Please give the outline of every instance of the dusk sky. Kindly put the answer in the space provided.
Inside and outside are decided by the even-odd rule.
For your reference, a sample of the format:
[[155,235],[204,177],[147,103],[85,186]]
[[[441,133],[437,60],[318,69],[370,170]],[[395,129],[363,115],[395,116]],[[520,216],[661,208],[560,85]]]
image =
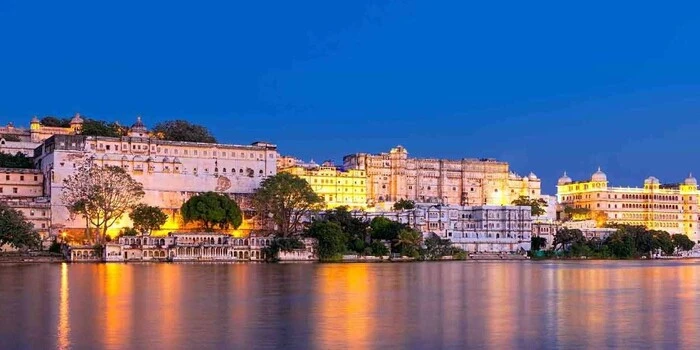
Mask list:
[[697,2],[569,1],[245,1],[112,1],[0,0],[0,122],[27,125],[32,115],[70,116],[76,112],[91,117],[131,124],[139,114],[149,126],[166,119],[188,119],[209,127],[221,142],[246,144],[260,139],[276,143],[282,154],[321,161],[360,151],[379,153],[401,143],[415,157],[470,158],[491,157],[510,162],[512,170],[525,175],[532,170],[544,180],[543,193],[555,194],[555,182],[565,169],[575,179],[587,178],[601,165],[612,185],[641,185],[644,178],[653,174],[664,182],[682,181],[691,171],[700,174],[700,139],[700,6]]

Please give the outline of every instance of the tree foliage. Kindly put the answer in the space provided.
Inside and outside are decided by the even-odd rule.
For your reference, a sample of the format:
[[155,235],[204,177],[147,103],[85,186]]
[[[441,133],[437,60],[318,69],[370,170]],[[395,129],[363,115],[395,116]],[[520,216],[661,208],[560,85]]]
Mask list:
[[422,257],[427,260],[438,260],[445,256],[454,256],[459,253],[462,249],[453,246],[449,239],[444,239],[433,233],[426,239],[424,241],[425,248],[421,252]]
[[120,167],[112,166],[98,166],[88,161],[79,165],[74,173],[63,180],[63,191],[61,195],[63,202],[72,213],[84,215],[92,226],[97,228],[101,235],[98,239],[104,239],[109,228],[127,212],[133,208],[144,195],[143,186]]
[[194,124],[184,120],[173,120],[156,124],[152,130],[152,131],[157,137],[161,139],[173,141],[192,142],[213,143],[217,142],[214,136],[204,127],[200,125]]
[[682,251],[688,251],[693,249],[696,243],[691,240],[687,235],[681,234],[675,234],[671,237],[673,243],[675,247]]
[[316,251],[318,258],[322,261],[331,261],[340,260],[346,248],[347,238],[339,224],[335,222],[325,221],[314,221],[307,230],[307,235],[317,240],[316,247]]
[[0,246],[7,244],[19,249],[37,249],[40,245],[40,237],[34,229],[32,224],[27,221],[22,213],[8,206],[4,203],[0,202]]
[[562,249],[565,250],[571,246],[575,244],[584,242],[585,238],[583,234],[580,230],[576,229],[570,229],[564,228],[557,231],[553,243],[554,250]]
[[400,231],[396,240],[395,244],[398,248],[400,253],[404,256],[418,258],[420,254],[420,249],[422,242],[423,238],[421,232],[412,229],[406,228]]
[[309,211],[318,209],[323,202],[321,198],[317,195],[306,181],[297,176],[283,172],[267,178],[262,182],[260,186],[255,192],[253,196],[252,204],[262,221],[269,219],[275,224],[278,235],[285,237],[297,233],[302,219]]
[[34,164],[33,163],[32,158],[26,157],[22,152],[18,152],[14,155],[4,153],[0,153],[0,168],[23,168],[27,169],[34,168]]
[[216,228],[225,229],[229,227],[238,228],[242,223],[243,218],[242,213],[237,203],[226,195],[213,192],[206,192],[206,193],[193,196],[184,203],[181,208],[181,213],[185,223],[192,222],[199,222],[205,230],[209,231]]
[[70,127],[70,123],[71,119],[69,118],[59,118],[51,116],[45,116],[47,117],[43,117],[40,121],[40,124],[47,127],[61,127],[65,128]]
[[122,126],[116,122],[109,123],[105,121],[86,118],[83,123],[79,132],[83,135],[92,136],[113,137],[117,137],[126,136],[128,129]]
[[527,206],[531,207],[531,216],[540,216],[546,213],[545,209],[548,205],[544,199],[540,198],[535,199],[527,196],[520,196],[520,197],[512,201],[512,205],[523,206]]
[[545,247],[546,245],[546,238],[542,237],[534,236],[532,236],[531,241],[531,251],[538,251]]
[[411,200],[408,200],[402,199],[394,203],[393,208],[395,210],[407,210],[414,209],[415,207],[415,202]]
[[389,241],[393,241],[397,239],[400,231],[406,228],[405,226],[398,222],[390,220],[384,217],[375,217],[370,223],[370,233],[372,239]]
[[150,206],[142,203],[136,206],[129,214],[129,216],[133,223],[133,227],[140,232],[144,233],[159,229],[166,221],[168,217],[160,208],[154,206]]

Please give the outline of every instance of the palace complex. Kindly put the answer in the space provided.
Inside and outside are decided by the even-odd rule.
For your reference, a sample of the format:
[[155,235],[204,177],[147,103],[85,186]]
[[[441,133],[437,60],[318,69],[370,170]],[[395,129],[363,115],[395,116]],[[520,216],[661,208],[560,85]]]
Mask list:
[[326,208],[330,209],[342,206],[346,206],[351,209],[367,209],[367,197],[366,193],[367,185],[367,177],[364,170],[352,169],[346,170],[340,167],[334,166],[331,162],[327,161],[320,165],[313,162],[308,163],[304,163],[297,159],[292,157],[279,157],[277,167],[280,172],[287,172],[300,177],[308,182],[316,193],[325,201]]
[[374,154],[360,153],[344,156],[344,168],[365,171],[367,176],[367,197],[370,205],[382,202],[393,202],[403,199],[424,202],[459,205],[509,205],[520,196],[539,198],[541,194],[541,181],[533,172],[524,178],[510,171],[508,163],[489,159],[466,159],[458,160],[409,158],[407,150],[401,146],[397,146],[388,153]]
[[600,224],[605,223],[635,225],[642,225],[650,229],[667,231],[671,234],[685,234],[695,241],[700,240],[698,224],[700,212],[700,192],[695,178],[691,175],[682,182],[670,184],[663,184],[656,178],[652,176],[645,180],[643,187],[617,187],[609,186],[606,174],[599,169],[592,176],[590,180],[574,181],[565,174],[558,180],[557,189],[558,200],[561,206],[579,209],[575,215],[584,216],[596,221]]
[[[43,141],[35,151],[35,162],[45,178],[44,193],[50,198],[52,211],[52,228],[63,232],[81,232],[85,230],[85,219],[71,215],[61,198],[63,180],[69,176],[84,162],[122,167],[135,179],[143,184],[145,193],[143,203],[159,207],[170,217],[162,231],[166,232],[178,229],[182,226],[179,214],[180,206],[193,194],[211,191],[229,194],[244,208],[249,197],[265,177],[276,174],[276,145],[260,142],[249,145],[235,145],[166,141],[151,137],[140,119],[131,127],[128,136],[118,138],[77,135],[55,135]],[[122,227],[131,226],[128,217],[122,217],[113,230],[117,231]],[[245,222],[241,234],[247,234]]]

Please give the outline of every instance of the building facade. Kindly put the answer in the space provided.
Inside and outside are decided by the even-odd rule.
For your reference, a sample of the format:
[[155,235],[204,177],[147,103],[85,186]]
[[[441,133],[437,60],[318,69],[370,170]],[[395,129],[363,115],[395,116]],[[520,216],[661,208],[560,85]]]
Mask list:
[[382,217],[405,224],[425,234],[433,233],[443,238],[450,239],[452,243],[468,252],[515,252],[521,250],[529,250],[532,231],[531,207],[527,206],[463,206],[424,204],[418,203],[414,209],[397,211],[381,211],[369,212],[353,211],[353,216],[369,221],[377,217]]
[[[78,234],[85,231],[85,219],[71,214],[62,201],[63,180],[70,176],[84,162],[91,162],[99,166],[118,166],[123,168],[136,180],[143,184],[145,195],[142,201],[147,204],[161,208],[170,217],[157,236],[182,228],[179,212],[181,205],[194,194],[212,191],[227,194],[235,199],[246,213],[248,198],[264,178],[276,174],[276,145],[260,142],[249,145],[235,145],[165,141],[151,137],[139,119],[132,127],[129,136],[117,138],[76,135],[56,135],[46,140],[36,149],[35,161],[40,171],[46,178],[43,191],[51,198],[52,218],[52,228],[57,232],[70,232]],[[127,217],[122,217],[110,232],[113,236],[120,228],[132,225]],[[240,230],[247,230],[246,221]]]
[[375,154],[359,153],[345,156],[343,160],[345,169],[365,170],[367,177],[367,197],[370,205],[382,202],[392,202],[404,199],[420,202],[427,202],[454,205],[509,205],[520,196],[539,198],[541,191],[541,180],[531,172],[529,176],[522,177],[510,171],[508,163],[489,159],[468,159],[456,160],[409,158],[407,150],[401,146],[397,146],[387,153]]
[[304,163],[289,157],[282,157],[278,164],[279,172],[286,172],[300,177],[308,182],[316,194],[318,194],[324,201],[326,209],[332,209],[342,206],[346,206],[352,209],[365,209],[367,206],[367,198],[366,194],[367,184],[367,177],[364,170],[353,169],[347,170],[335,166],[330,162],[325,162],[320,165],[313,162],[309,163]]
[[592,176],[590,180],[574,181],[565,174],[558,180],[557,191],[558,202],[565,207],[580,209],[591,219],[597,221],[599,228],[604,223],[635,225],[641,225],[650,229],[667,231],[671,234],[685,234],[695,241],[699,240],[698,220],[700,213],[700,192],[695,177],[690,176],[680,183],[668,184],[661,184],[659,180],[653,176],[645,179],[643,187],[617,187],[609,186],[606,174],[599,169]]
[[54,135],[74,135],[80,132],[83,124],[83,119],[78,113],[71,119],[69,127],[56,127],[44,126],[36,116],[31,119],[29,128],[15,127],[12,123],[0,128],[0,153],[4,153],[15,154],[19,152],[29,157],[33,157],[35,148],[39,146],[41,142]]
[[44,181],[44,177],[41,171],[33,169],[0,168],[0,201],[21,212],[40,234],[44,239],[48,236],[51,220],[51,210],[49,198],[45,197],[43,191]]

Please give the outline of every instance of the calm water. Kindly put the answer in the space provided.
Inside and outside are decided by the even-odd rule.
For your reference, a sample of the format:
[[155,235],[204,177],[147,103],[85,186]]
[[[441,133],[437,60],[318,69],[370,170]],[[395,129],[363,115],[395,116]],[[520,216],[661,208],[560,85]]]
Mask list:
[[43,349],[64,348],[87,349],[202,349],[207,348],[390,349],[485,348],[500,349],[523,348],[627,348],[700,349],[700,261],[630,262],[460,262],[392,264],[306,264],[284,265],[250,264],[144,264],[0,265],[0,349]]

